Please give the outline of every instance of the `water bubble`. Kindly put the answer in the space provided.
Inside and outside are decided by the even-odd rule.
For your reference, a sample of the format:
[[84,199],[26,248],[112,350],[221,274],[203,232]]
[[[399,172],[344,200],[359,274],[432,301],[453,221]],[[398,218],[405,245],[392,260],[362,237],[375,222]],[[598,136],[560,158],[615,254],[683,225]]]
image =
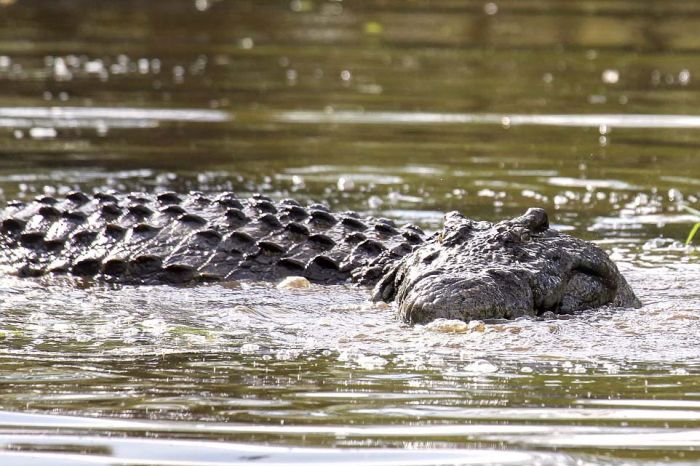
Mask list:
[[369,370],[378,369],[383,367],[388,364],[387,360],[379,356],[367,355],[360,355],[355,361],[357,365],[364,369]]
[[241,39],[239,43],[241,48],[246,49],[252,49],[254,46],[254,42],[252,38],[248,37],[245,37]]
[[85,63],[84,66],[85,72],[92,74],[99,74],[103,72],[104,70],[104,66],[102,61],[100,60],[93,60]]
[[69,70],[66,64],[64,59],[59,57],[54,60],[53,65],[53,71],[54,75],[57,80],[69,80],[72,78],[72,74]]
[[108,131],[108,127],[106,123],[102,120],[98,120],[95,125],[95,128],[98,136],[103,137],[107,135]]
[[195,8],[199,11],[205,11],[210,8],[211,5],[209,0],[195,0]]
[[38,139],[48,139],[57,137],[57,132],[55,128],[45,127],[34,127],[29,130],[29,134],[31,138]]
[[498,13],[498,5],[492,2],[490,2],[485,4],[483,8],[485,13],[488,15],[494,15]]
[[310,284],[309,280],[304,277],[298,276],[288,276],[277,285],[277,288],[281,290],[302,289],[310,288],[311,284]]
[[607,69],[603,71],[602,75],[602,79],[604,83],[610,84],[614,84],[618,83],[619,79],[619,71],[612,69]]
[[322,15],[341,15],[343,12],[343,8],[342,4],[338,3],[325,3],[321,5],[320,11]]
[[498,372],[499,367],[485,360],[476,360],[465,367],[463,371],[470,373],[482,374],[486,374]]
[[354,189],[355,185],[354,181],[348,178],[344,177],[340,177],[338,180],[337,184],[338,190],[343,191],[348,191]]
[[295,12],[307,12],[313,10],[313,3],[309,0],[294,0],[290,2],[290,9]]
[[184,67],[179,65],[175,65],[172,70],[175,82],[177,83],[181,83],[184,81],[184,77],[185,71]]
[[137,61],[139,73],[143,74],[147,74],[149,71],[150,65],[149,60],[145,58],[142,58]]
[[369,208],[372,209],[376,209],[382,205],[383,204],[383,200],[379,197],[375,195],[369,198],[367,202]]
[[371,21],[366,23],[365,22],[364,29],[365,33],[369,35],[378,35],[382,33],[384,29],[381,23]]
[[253,343],[248,343],[241,346],[240,351],[241,354],[253,354],[259,351],[261,347],[257,344]]
[[684,197],[680,190],[674,188],[670,188],[668,192],[668,197],[669,201],[674,202],[683,202],[684,198]]
[[343,70],[342,72],[341,70],[340,76],[343,81],[350,81],[352,77],[351,72],[348,70]]
[[690,76],[690,71],[686,69],[684,69],[679,73],[678,78],[678,80],[680,84],[685,86],[685,85],[689,84],[691,75]]

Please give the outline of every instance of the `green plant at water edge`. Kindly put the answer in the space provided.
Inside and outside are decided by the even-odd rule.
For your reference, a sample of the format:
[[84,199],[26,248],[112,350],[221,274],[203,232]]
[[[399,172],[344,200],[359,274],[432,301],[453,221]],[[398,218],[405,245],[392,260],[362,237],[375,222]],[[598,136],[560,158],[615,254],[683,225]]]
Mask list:
[[[696,222],[692,228],[686,240],[685,244],[690,245],[695,235],[700,229],[700,222]],[[700,211],[686,206],[680,206],[685,210],[690,213],[695,215],[700,218]]]

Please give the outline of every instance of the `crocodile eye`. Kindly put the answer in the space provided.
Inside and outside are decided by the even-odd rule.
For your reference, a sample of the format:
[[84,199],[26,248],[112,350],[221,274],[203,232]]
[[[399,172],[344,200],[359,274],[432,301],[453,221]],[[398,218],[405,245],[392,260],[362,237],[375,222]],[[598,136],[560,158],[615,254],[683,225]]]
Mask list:
[[523,243],[528,242],[532,239],[530,231],[526,228],[520,227],[516,227],[512,229],[507,233],[509,241],[516,242],[521,242]]

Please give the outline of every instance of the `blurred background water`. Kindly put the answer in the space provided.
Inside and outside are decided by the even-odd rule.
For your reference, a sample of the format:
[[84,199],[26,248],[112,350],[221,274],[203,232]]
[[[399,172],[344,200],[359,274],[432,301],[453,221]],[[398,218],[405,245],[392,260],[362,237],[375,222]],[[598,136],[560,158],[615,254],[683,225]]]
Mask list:
[[249,462],[284,464],[633,464],[699,462],[700,432],[700,268],[695,248],[681,244],[695,221],[681,206],[699,207],[700,183],[699,145],[700,3],[677,1],[641,1],[269,0],[70,1],[0,0],[0,200],[93,189],[263,192],[277,199],[290,196],[436,229],[449,209],[479,219],[498,220],[536,206],[546,207],[555,226],[598,243],[613,256],[646,306],[638,310],[602,310],[560,319],[493,322],[466,327],[406,326],[395,319],[392,309],[368,303],[368,291],[339,285],[284,292],[267,283],[229,283],[190,287],[116,287],[66,279],[0,279],[0,461],[9,464],[229,464]]

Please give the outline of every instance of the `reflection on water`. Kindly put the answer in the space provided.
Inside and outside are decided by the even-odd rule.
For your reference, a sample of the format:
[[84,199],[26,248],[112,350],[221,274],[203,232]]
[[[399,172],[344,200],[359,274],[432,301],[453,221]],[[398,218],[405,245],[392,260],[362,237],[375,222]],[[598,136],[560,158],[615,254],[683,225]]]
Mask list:
[[15,464],[233,464],[249,462],[284,464],[638,464],[700,461],[699,268],[695,248],[681,245],[695,219],[681,208],[699,202],[697,59],[699,6],[692,2],[438,1],[429,2],[308,0],[283,2],[185,0],[139,3],[0,1],[0,201],[90,189],[264,192],[276,198],[290,197],[438,228],[444,212],[455,209],[475,218],[494,220],[521,213],[533,204],[547,208],[556,227],[597,242],[612,254],[646,306],[638,310],[607,309],[559,319],[407,326],[395,320],[393,309],[367,303],[368,291],[341,286],[282,291],[266,283],[213,284],[195,287],[113,287],[76,280],[0,280],[0,461]]
[[514,114],[474,114],[407,112],[374,112],[328,111],[324,112],[304,111],[290,111],[277,113],[273,118],[278,121],[290,123],[333,124],[427,124],[499,124],[505,127],[527,125],[599,128],[602,135],[615,128],[700,128],[700,116],[688,115],[652,115],[630,114],[566,114],[556,115],[538,114],[534,115]]

